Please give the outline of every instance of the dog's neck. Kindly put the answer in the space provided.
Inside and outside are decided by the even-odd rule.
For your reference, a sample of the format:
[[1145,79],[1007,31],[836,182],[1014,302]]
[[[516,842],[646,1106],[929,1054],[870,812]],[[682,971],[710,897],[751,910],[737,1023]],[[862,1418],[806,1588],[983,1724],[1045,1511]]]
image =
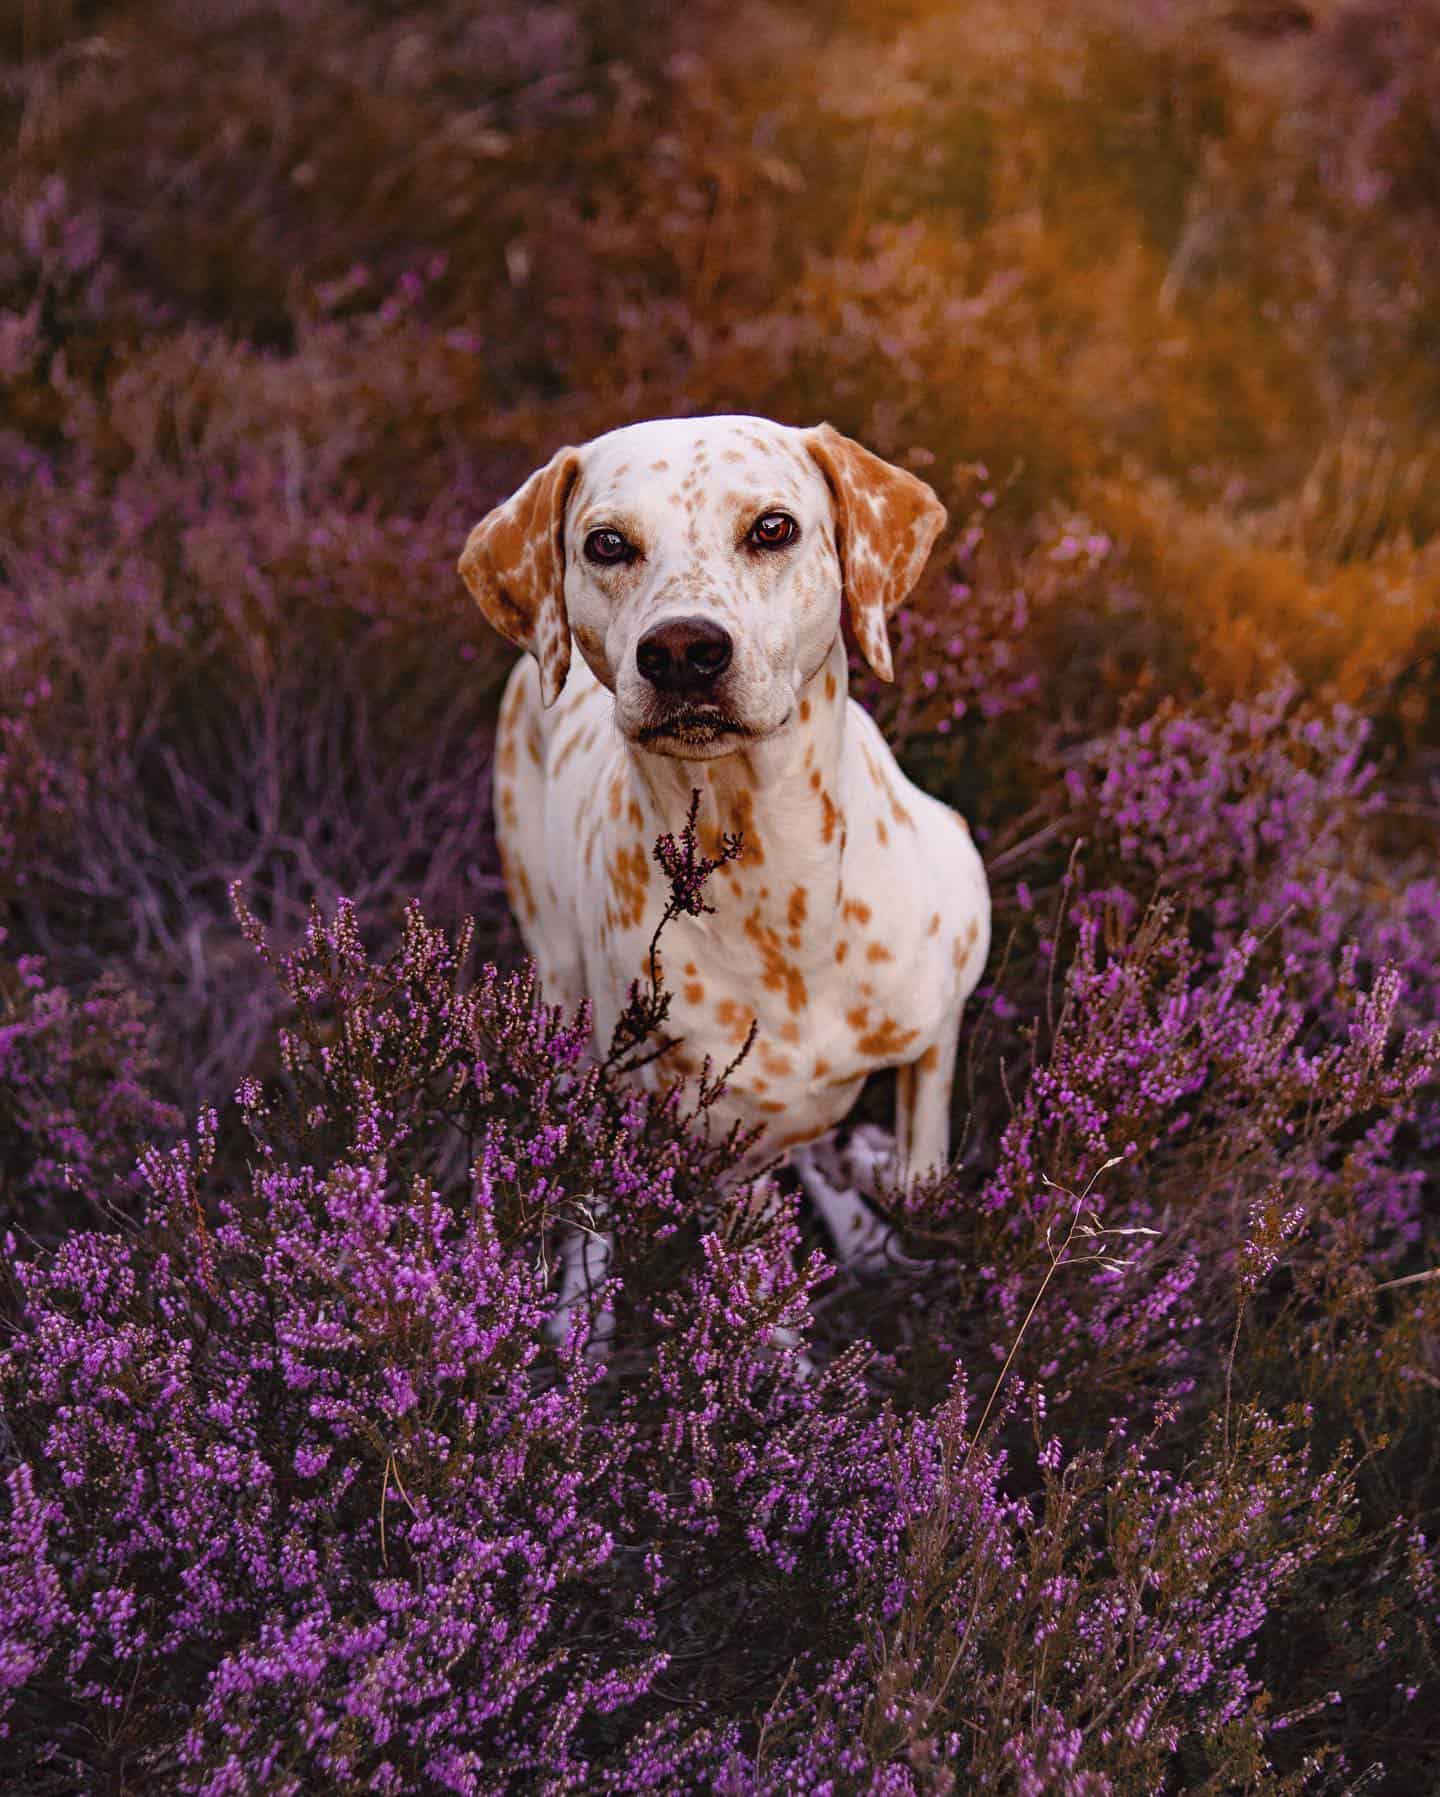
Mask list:
[[[720,758],[692,760],[641,753],[631,756],[632,778],[647,814],[647,828],[677,834],[684,828],[693,791],[700,793],[696,834],[703,854],[717,858],[722,832],[741,835],[743,854],[717,876],[743,904],[747,914],[784,917],[793,936],[796,916],[812,923],[831,917],[843,903],[843,862],[846,839],[842,774],[848,699],[847,656],[839,633],[825,661],[798,693],[790,718],[775,734]],[[727,892],[711,887],[710,902],[723,905]]]

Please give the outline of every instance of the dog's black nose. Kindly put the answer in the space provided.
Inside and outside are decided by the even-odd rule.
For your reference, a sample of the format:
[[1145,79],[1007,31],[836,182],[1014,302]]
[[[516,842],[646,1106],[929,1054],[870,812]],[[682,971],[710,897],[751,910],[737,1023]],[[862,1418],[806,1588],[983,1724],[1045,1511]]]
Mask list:
[[637,647],[636,658],[639,671],[657,690],[668,694],[697,696],[709,690],[730,664],[734,647],[731,636],[724,627],[703,615],[666,620],[646,633]]

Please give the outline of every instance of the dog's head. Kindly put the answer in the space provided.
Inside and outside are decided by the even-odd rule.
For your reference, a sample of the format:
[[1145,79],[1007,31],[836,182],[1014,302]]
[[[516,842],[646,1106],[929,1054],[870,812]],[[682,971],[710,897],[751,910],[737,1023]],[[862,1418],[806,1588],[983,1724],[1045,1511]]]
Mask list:
[[947,514],[929,486],[824,425],[804,430],[745,415],[660,420],[628,426],[557,454],[472,530],[459,570],[492,625],[539,661],[544,703],[553,704],[566,680],[573,638],[597,678],[615,694],[618,725],[628,739],[657,752],[694,759],[723,755],[784,725],[804,684],[824,665],[847,607],[856,641],[879,676],[893,677],[886,621],[917,580]]

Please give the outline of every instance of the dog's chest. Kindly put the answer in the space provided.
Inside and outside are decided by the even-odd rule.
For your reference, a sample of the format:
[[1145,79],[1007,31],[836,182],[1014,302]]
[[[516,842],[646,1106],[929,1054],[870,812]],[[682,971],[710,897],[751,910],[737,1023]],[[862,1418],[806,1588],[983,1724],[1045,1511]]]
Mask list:
[[[859,895],[847,897],[833,870],[819,881],[765,879],[742,868],[722,870],[711,882],[715,914],[671,919],[660,938],[659,971],[671,1005],[664,1032],[675,1046],[647,1071],[651,1083],[701,1074],[708,1060],[710,1078],[746,1053],[728,1077],[724,1116],[763,1127],[772,1141],[809,1139],[844,1118],[868,1072],[914,1058],[937,1029],[943,994],[939,973],[924,966],[924,942],[881,941],[871,903]],[[611,878],[600,889],[607,894],[589,970],[589,987],[596,1004],[597,1040],[604,1044],[629,995],[631,980],[648,978],[650,942],[665,899],[660,881],[645,878],[633,853],[626,857],[620,902],[631,908],[619,917]]]

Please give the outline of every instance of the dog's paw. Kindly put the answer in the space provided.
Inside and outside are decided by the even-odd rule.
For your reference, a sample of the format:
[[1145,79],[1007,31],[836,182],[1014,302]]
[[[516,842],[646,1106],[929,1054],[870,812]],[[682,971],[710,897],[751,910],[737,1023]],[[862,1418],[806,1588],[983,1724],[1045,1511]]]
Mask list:
[[901,1251],[899,1234],[873,1210],[865,1195],[893,1182],[895,1153],[893,1137],[873,1126],[861,1125],[842,1149],[833,1134],[792,1152],[789,1162],[832,1238],[838,1260],[849,1270],[868,1276],[923,1270],[928,1263],[916,1261]]

